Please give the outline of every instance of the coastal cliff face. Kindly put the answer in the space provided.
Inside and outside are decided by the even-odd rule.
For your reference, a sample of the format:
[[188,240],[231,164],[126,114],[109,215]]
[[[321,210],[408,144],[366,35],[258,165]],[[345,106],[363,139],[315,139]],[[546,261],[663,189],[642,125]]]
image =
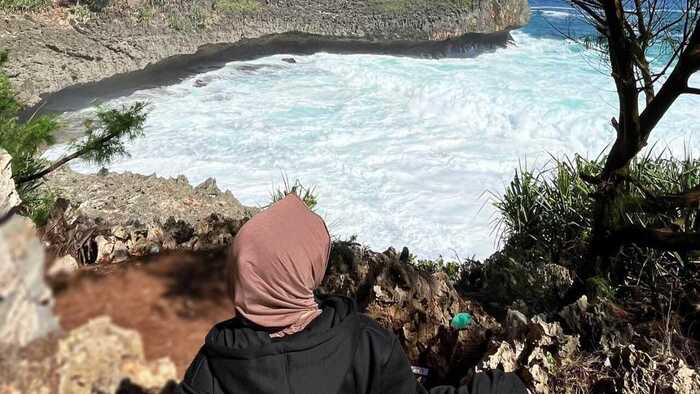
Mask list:
[[439,41],[457,37],[470,32],[491,33],[526,24],[529,18],[528,0],[377,0],[357,1],[325,0],[215,0],[211,2],[181,2],[156,6],[145,0],[114,1],[106,8],[94,13],[85,7],[59,8],[28,14],[0,11],[0,49],[10,49],[11,56],[6,68],[15,89],[21,93],[20,99],[31,105],[39,103],[41,94],[51,93],[72,85],[96,81],[118,74],[142,69],[148,65],[174,56],[194,53],[207,44],[225,43],[229,44],[289,32],[304,33],[363,40],[400,40]]

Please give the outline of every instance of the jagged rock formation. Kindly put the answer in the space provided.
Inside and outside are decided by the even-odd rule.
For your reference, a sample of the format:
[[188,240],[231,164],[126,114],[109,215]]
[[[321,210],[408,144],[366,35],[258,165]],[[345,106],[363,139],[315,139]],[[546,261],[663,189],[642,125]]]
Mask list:
[[479,371],[497,368],[518,374],[532,391],[539,394],[562,393],[637,393],[658,392],[680,394],[688,394],[700,392],[700,374],[679,357],[658,351],[652,353],[639,350],[632,344],[616,344],[609,348],[591,353],[581,349],[579,335],[566,335],[559,323],[546,321],[540,316],[534,316],[528,323],[526,332],[522,335],[492,341],[486,354],[475,370]]
[[113,0],[113,6],[96,13],[80,15],[61,9],[46,14],[24,15],[0,15],[0,48],[10,49],[13,54],[8,65],[8,73],[21,98],[30,104],[38,103],[40,94],[54,92],[73,84],[96,81],[117,74],[141,69],[148,65],[176,55],[195,53],[203,44],[232,43],[287,32],[311,33],[326,36],[374,40],[385,39],[440,40],[459,36],[469,32],[495,32],[526,24],[529,18],[529,8],[526,0],[493,0],[475,1],[468,5],[450,0],[394,2],[387,0],[357,1],[349,2],[333,0],[277,0],[260,2],[259,6],[245,12],[225,12],[212,7],[210,2],[196,2],[201,5],[193,6],[194,2],[178,2],[182,8],[155,9],[146,2]]
[[[21,346],[36,338],[44,335],[57,327],[57,322],[51,312],[53,300],[50,289],[44,282],[44,251],[33,224],[29,219],[15,215],[7,217],[4,223],[0,222],[0,343],[8,343]],[[4,150],[0,150],[0,218],[6,217],[20,203],[11,178],[10,156]]]
[[3,368],[2,374],[4,378],[0,386],[0,393],[5,394],[36,393],[77,394],[110,393],[131,394],[160,393],[170,393],[177,379],[175,366],[167,357],[148,362],[145,358],[141,338],[137,332],[124,329],[113,324],[108,317],[99,317],[59,337],[48,338],[32,344],[24,349],[3,349],[7,357],[0,364]]
[[119,174],[103,171],[95,175],[82,175],[65,168],[49,176],[46,182],[46,187],[61,197],[47,226],[44,237],[53,247],[54,254],[58,256],[70,255],[81,264],[120,262],[130,258],[156,254],[166,250],[198,250],[220,248],[228,245],[241,225],[259,209],[244,207],[229,191],[221,192],[212,178],[193,188],[184,176],[169,179],[128,173]]
[[56,359],[60,378],[58,392],[62,394],[88,394],[97,392],[114,393],[126,385],[133,385],[147,389],[160,389],[169,382],[177,379],[175,366],[167,357],[150,362],[146,362],[140,335],[135,331],[123,329],[112,324],[108,316],[95,319],[72,331],[64,338],[59,341]]
[[[361,308],[384,327],[396,333],[411,362],[416,366],[430,369],[428,383],[443,382],[457,383],[482,356],[491,337],[502,330],[500,325],[477,303],[459,296],[452,284],[444,273],[430,274],[421,272],[391,249],[383,253],[376,253],[350,242],[335,242],[329,268],[320,292],[348,295],[356,298]],[[458,331],[450,328],[450,319],[459,312],[470,312],[475,322],[465,330]]]

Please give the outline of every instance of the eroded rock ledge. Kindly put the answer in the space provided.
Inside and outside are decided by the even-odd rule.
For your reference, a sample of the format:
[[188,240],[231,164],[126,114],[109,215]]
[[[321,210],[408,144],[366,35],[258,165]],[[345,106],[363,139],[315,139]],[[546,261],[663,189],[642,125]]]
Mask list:
[[456,6],[464,3],[447,0],[404,2],[395,2],[401,7],[393,6],[391,0],[347,1],[333,0],[270,0],[260,3],[260,7],[252,12],[223,12],[210,7],[199,11],[176,9],[146,9],[146,2],[135,0],[114,1],[108,9],[79,18],[66,9],[59,8],[47,13],[26,15],[12,15],[0,13],[0,48],[9,49],[13,54],[8,65],[8,74],[23,100],[32,105],[39,103],[41,94],[51,93],[72,85],[96,81],[118,74],[142,69],[148,65],[178,55],[196,53],[204,44],[231,43],[283,33],[294,32],[364,40],[442,40],[458,37],[470,32],[491,33],[526,24],[530,16],[527,0],[482,0],[466,6]]
[[[194,188],[185,177],[165,178],[128,173],[111,173],[105,170],[93,175],[78,174],[67,168],[63,168],[47,177],[45,189],[59,198],[44,231],[44,237],[52,247],[52,252],[57,256],[70,255],[77,263],[84,264],[120,262],[130,258],[156,254],[168,250],[203,250],[221,248],[229,244],[242,224],[260,210],[256,208],[243,206],[229,191],[221,191],[212,177]],[[69,269],[78,265],[74,263],[66,265]]]

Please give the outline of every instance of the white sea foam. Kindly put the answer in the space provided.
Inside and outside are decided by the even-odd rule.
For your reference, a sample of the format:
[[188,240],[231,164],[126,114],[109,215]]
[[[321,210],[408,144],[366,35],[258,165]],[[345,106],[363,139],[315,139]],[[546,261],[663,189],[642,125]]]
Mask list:
[[[472,59],[427,60],[381,56],[320,54],[296,57],[298,64],[285,64],[279,55],[248,62],[238,62],[172,86],[138,92],[118,102],[149,100],[152,106],[146,125],[146,136],[129,144],[130,157],[115,162],[111,169],[172,176],[184,173],[193,184],[213,175],[222,187],[230,189],[245,204],[256,205],[268,202],[273,185],[282,183],[282,172],[318,189],[321,212],[335,236],[359,235],[359,240],[377,249],[408,245],[417,256],[486,256],[496,248],[491,222],[494,216],[486,191],[501,192],[521,160],[539,166],[551,155],[579,153],[596,156],[614,137],[609,121],[616,111],[614,88],[604,70],[599,70],[596,58],[564,40],[539,38],[515,31],[516,46]],[[698,97],[682,97],[653,135],[680,153],[687,142],[697,142]],[[94,167],[79,162],[73,167],[81,171],[96,171]],[[196,78],[209,82],[205,87],[194,87]]]
[[540,10],[542,11],[538,11],[546,18],[559,18],[561,19],[574,17],[575,15],[570,12],[553,10]]

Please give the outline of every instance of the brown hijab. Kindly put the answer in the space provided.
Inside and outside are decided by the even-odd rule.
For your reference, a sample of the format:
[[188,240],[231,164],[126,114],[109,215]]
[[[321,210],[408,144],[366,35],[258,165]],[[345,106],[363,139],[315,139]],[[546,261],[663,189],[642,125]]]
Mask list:
[[324,221],[309,209],[297,195],[292,193],[254,217],[241,228],[234,240],[227,270],[229,293],[234,305],[236,316],[240,316],[259,326],[270,329],[273,337],[280,337],[301,331],[321,313],[312,292],[320,285],[325,273],[330,251],[330,237]]

